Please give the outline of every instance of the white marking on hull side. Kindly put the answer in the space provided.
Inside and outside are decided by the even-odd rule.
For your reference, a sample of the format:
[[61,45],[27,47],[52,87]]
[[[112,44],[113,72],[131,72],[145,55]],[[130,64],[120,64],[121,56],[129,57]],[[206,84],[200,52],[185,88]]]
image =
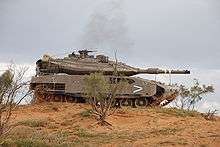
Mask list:
[[133,95],[134,94],[143,90],[143,88],[139,86],[135,85],[134,84],[134,88],[138,88],[137,89],[133,91]]
[[168,102],[168,100],[164,99],[166,100],[163,100],[160,104],[160,106],[162,106]]

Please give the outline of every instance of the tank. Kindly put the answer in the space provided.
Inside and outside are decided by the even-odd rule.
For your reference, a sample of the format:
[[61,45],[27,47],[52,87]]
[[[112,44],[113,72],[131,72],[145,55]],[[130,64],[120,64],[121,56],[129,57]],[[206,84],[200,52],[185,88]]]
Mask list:
[[[107,56],[103,55],[88,55],[94,51],[80,50],[77,55],[74,52],[63,58],[53,58],[45,54],[42,59],[38,60],[36,63],[36,76],[32,78],[30,86],[30,90],[34,90],[36,101],[63,101],[80,103],[84,103],[88,100],[84,97],[83,88],[83,84],[85,76],[97,72],[102,72],[109,83],[114,84],[114,81],[126,80],[128,83],[124,90],[117,94],[116,101],[116,105],[119,106],[146,107],[144,106],[164,106],[168,104],[175,99],[178,95],[179,88],[175,85],[167,85],[163,83],[156,81],[144,79],[138,77],[134,77],[134,75],[141,74],[190,74],[190,71],[186,70],[164,70],[156,68],[141,69],[127,65],[123,63],[110,60]],[[117,73],[122,76],[114,76],[114,67],[117,66]]]
[[[116,61],[111,61],[107,56],[103,55],[97,55],[95,58],[93,55],[89,55],[87,54],[93,51],[84,50],[80,50],[78,55],[73,52],[73,53],[68,55],[68,57],[64,57],[63,59],[55,59],[51,57],[48,55],[44,55],[43,58],[37,61],[37,75],[56,74],[61,73],[65,73],[69,75],[83,75],[98,72],[102,71],[101,72],[105,75],[113,75],[114,69],[115,64],[116,66]],[[123,74],[125,76],[131,76],[139,74],[189,74],[190,72],[191,71],[185,70],[162,70],[157,68],[153,68],[143,69],[133,67],[120,62],[117,62],[117,70],[119,74]]]

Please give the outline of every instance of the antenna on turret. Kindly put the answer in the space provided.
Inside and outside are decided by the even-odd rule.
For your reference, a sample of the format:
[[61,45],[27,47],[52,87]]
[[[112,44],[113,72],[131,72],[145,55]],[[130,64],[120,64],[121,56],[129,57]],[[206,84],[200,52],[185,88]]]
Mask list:
[[169,84],[171,85],[172,84],[171,77],[171,69],[169,72]]

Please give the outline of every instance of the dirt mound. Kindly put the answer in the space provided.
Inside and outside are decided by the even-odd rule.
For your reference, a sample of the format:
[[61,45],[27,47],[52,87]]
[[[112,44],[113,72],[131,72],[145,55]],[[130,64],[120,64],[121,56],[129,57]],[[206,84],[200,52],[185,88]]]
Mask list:
[[146,109],[128,108],[123,108],[118,110],[113,116],[109,117],[107,121],[113,125],[112,127],[100,126],[96,124],[96,119],[92,116],[88,110],[90,106],[83,104],[59,103],[49,103],[45,104],[28,106],[21,106],[14,114],[16,116],[12,123],[16,126],[3,143],[6,144],[42,146],[42,144],[50,146],[56,145],[65,146],[220,146],[220,120],[217,116],[215,121],[208,121],[204,119],[200,113],[184,111],[176,109],[170,109],[164,108],[160,109],[144,108]]

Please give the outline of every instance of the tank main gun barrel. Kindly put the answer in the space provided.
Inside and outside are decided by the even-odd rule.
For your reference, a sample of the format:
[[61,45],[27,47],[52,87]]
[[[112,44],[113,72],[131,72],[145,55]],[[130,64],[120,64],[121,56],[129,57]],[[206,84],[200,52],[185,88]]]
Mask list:
[[142,69],[137,72],[140,74],[190,74],[190,71],[188,70],[164,70],[157,68],[149,68],[147,69]]

